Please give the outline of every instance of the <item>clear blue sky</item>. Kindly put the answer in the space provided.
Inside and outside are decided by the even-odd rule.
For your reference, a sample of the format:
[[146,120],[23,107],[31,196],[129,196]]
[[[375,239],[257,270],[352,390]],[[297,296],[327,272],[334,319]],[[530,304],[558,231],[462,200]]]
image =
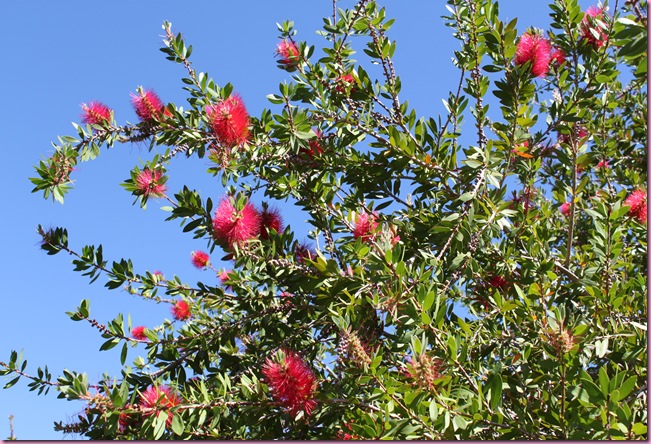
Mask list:
[[[63,206],[43,200],[40,194],[30,194],[33,165],[52,152],[50,143],[57,135],[74,134],[70,122],[79,120],[80,103],[99,99],[114,109],[118,122],[137,121],[128,97],[139,85],[156,90],[163,101],[184,105],[186,95],[181,88],[182,68],[165,60],[160,48],[163,20],[171,21],[175,31],[182,31],[194,50],[192,58],[197,70],[207,72],[220,84],[232,82],[253,116],[269,105],[264,96],[277,92],[277,85],[289,76],[275,67],[274,51],[277,40],[276,22],[294,19],[299,39],[321,46],[321,38],[314,33],[322,24],[321,17],[331,14],[330,0],[184,2],[165,0],[94,2],[77,0],[54,2],[24,0],[3,2],[0,17],[4,37],[0,89],[0,145],[5,161],[4,203],[0,223],[1,249],[0,276],[3,310],[0,326],[0,360],[7,362],[11,350],[24,350],[29,372],[46,363],[54,376],[65,368],[87,372],[92,382],[104,372],[119,375],[119,347],[108,352],[97,352],[103,339],[85,323],[74,323],[65,315],[83,299],[91,299],[91,316],[104,324],[120,313],[131,313],[134,325],[155,325],[170,314],[168,306],[144,303],[121,291],[104,290],[101,277],[94,285],[74,271],[66,254],[49,257],[38,248],[37,224],[68,227],[71,246],[79,250],[85,244],[103,244],[106,259],[132,258],[137,272],[160,270],[167,274],[178,274],[186,282],[215,279],[209,272],[198,271],[189,264],[190,252],[207,246],[180,231],[175,223],[165,223],[157,201],[151,201],[146,211],[131,205],[133,198],[119,186],[139,159],[150,157],[145,148],[127,144],[102,153],[96,161],[79,165],[72,177],[78,182]],[[447,14],[442,0],[414,0],[388,3],[388,15],[398,18],[389,36],[398,41],[395,63],[403,84],[402,100],[408,100],[420,115],[435,115],[444,112],[441,101],[456,84],[458,77],[450,61],[457,44],[439,16]],[[84,403],[56,400],[56,391],[45,397],[27,391],[26,381],[9,390],[0,390],[0,440],[9,436],[9,415],[13,414],[16,436],[21,439],[63,439],[63,435],[53,432],[52,424],[83,411]],[[221,184],[205,172],[209,161],[178,159],[169,169],[171,192],[186,184],[215,199],[224,194]],[[502,0],[502,20],[518,17],[519,32],[530,26],[546,28],[549,22],[547,0]],[[289,213],[299,238],[307,233],[300,214]],[[339,1],[340,5],[351,6],[353,1]],[[584,9],[592,2],[580,1]]]

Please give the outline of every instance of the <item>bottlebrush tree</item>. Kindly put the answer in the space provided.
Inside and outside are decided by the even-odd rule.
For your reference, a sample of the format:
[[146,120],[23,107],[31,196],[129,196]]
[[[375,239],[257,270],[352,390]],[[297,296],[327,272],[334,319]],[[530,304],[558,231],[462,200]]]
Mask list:
[[[153,303],[169,303],[172,318],[156,326],[130,326],[122,315],[102,326],[91,317],[87,299],[68,315],[74,321],[86,321],[107,340],[101,350],[121,346],[122,374],[94,382],[81,372],[67,371],[54,379],[46,368],[31,372],[15,351],[0,367],[10,386],[23,376],[38,393],[54,388],[63,399],[83,401],[85,410],[72,422],[55,424],[57,429],[94,438],[335,439],[568,439],[645,438],[647,434],[647,230],[646,223],[647,67],[646,0],[633,0],[581,10],[576,0],[556,0],[550,4],[551,28],[543,31],[500,19],[496,0],[448,0],[445,21],[460,44],[453,61],[460,75],[450,82],[446,116],[422,117],[400,96],[401,82],[392,60],[397,45],[389,38],[392,21],[375,1],[360,0],[324,19],[322,54],[306,41],[298,41],[291,21],[280,24],[276,51],[279,69],[289,71],[292,81],[268,96],[270,108],[253,117],[231,84],[219,85],[190,63],[191,47],[165,22],[164,54],[184,68],[188,110],[161,101],[154,91],[138,89],[131,98],[140,123],[118,124],[119,116],[100,102],[85,103],[77,135],[61,137],[51,157],[36,166],[35,189],[60,202],[71,187],[74,165],[97,158],[103,146],[145,141],[166,151],[132,170],[122,186],[143,206],[153,198],[165,202],[166,218],[206,242],[187,259],[205,272],[206,281],[191,284],[138,268],[129,260],[105,260],[100,246],[73,247],[65,228],[37,229],[47,254],[71,253],[76,271]],[[207,173],[222,181],[223,192],[208,196],[191,189],[168,190],[166,166],[191,155],[211,160]],[[311,242],[298,242],[281,208],[293,199],[311,226]],[[222,256],[233,268],[227,272],[213,267],[213,261]],[[354,48],[364,50],[363,62],[353,61]],[[265,199],[262,206],[253,205],[253,197]]]

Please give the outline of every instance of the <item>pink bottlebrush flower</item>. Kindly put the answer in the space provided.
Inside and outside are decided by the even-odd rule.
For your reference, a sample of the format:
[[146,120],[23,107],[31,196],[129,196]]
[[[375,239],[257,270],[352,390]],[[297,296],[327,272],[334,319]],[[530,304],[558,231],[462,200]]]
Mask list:
[[[156,386],[151,386],[141,393],[141,397],[139,405],[143,413],[144,416],[149,416],[155,413],[157,417],[165,411],[170,409],[178,405],[182,402],[181,398],[168,387],[166,386],[154,387]],[[172,421],[173,413],[171,412],[167,412],[167,425],[170,426]]]
[[153,171],[145,167],[137,176],[135,182],[137,189],[137,194],[142,195],[156,197],[162,197],[167,189],[163,182],[163,172],[156,170]]
[[270,209],[266,208],[260,213],[261,227],[260,237],[263,239],[269,239],[269,233],[273,230],[278,233],[282,233],[284,229],[283,226],[283,221],[278,209],[274,208]]
[[530,61],[531,63],[531,73],[536,77],[543,77],[547,74],[552,56],[551,53],[551,42],[540,35],[532,32],[527,32],[522,35],[518,43],[514,62],[518,65],[522,65]]
[[304,242],[296,246],[295,252],[297,261],[301,263],[306,259],[311,260],[316,257],[316,254],[308,244]]
[[270,387],[272,397],[289,411],[289,413],[295,415],[300,411],[305,412],[305,415],[309,416],[316,405],[314,398],[314,394],[317,384],[315,375],[306,363],[297,355],[290,351],[283,351],[285,359],[281,362],[277,362],[268,357],[262,369],[266,384]]
[[206,112],[209,122],[210,127],[220,144],[227,147],[232,147],[243,144],[249,138],[249,132],[248,128],[249,122],[249,115],[241,98],[238,94],[234,94],[216,105],[210,105],[206,107]]
[[162,272],[158,270],[157,270],[152,273],[152,275],[158,280],[164,280],[164,276]]
[[143,326],[136,326],[131,330],[131,334],[134,339],[141,340],[146,340],[147,338],[145,334],[144,333],[145,327]]
[[256,237],[260,234],[261,228],[261,218],[259,213],[249,201],[241,211],[237,211],[227,196],[220,203],[216,210],[213,220],[214,239],[225,247],[232,247],[237,244],[239,246]]
[[571,211],[571,204],[568,202],[564,202],[560,207],[560,212],[565,216],[569,216]]
[[609,168],[609,161],[604,159],[603,159],[599,161],[596,167],[596,168],[600,169],[605,168],[603,169]]
[[132,93],[132,104],[137,115],[143,122],[160,119],[164,115],[168,116],[171,114],[165,108],[163,103],[158,96],[153,90],[144,90],[140,87],[136,94]]
[[566,62],[566,54],[561,50],[557,48],[552,49],[551,58],[551,62],[553,65],[558,67],[562,65]]
[[[231,270],[224,270],[219,273],[219,279],[222,284],[226,284],[226,282],[228,282],[230,278],[230,275],[234,272]],[[227,288],[232,288],[229,286],[227,286]]]
[[288,40],[283,40],[277,44],[276,53],[280,58],[279,62],[283,65],[290,66],[296,66],[299,62],[299,51],[295,44]]
[[186,301],[182,300],[175,303],[171,308],[171,312],[174,318],[180,321],[188,320],[191,316],[191,312],[189,304]]
[[643,224],[647,222],[647,192],[641,189],[637,189],[630,194],[625,201],[624,204],[630,207],[628,213],[630,215],[636,219]]
[[81,115],[82,122],[86,124],[103,125],[110,122],[112,113],[111,109],[105,105],[99,102],[92,101],[88,104],[84,103],[81,106],[83,112]]
[[191,259],[192,263],[196,268],[201,269],[210,265],[210,256],[206,253],[201,251],[191,252]]
[[356,216],[355,223],[355,227],[353,231],[353,235],[355,239],[360,238],[365,242],[373,239],[376,230],[378,225],[375,215],[372,214],[370,215],[365,212],[361,212]]
[[604,22],[604,8],[602,7],[592,6],[587,9],[581,24],[581,31],[582,37],[588,41],[593,47],[602,47],[608,40],[608,36],[602,27],[598,23],[593,25],[590,23],[590,19],[587,17],[591,17],[593,22]]

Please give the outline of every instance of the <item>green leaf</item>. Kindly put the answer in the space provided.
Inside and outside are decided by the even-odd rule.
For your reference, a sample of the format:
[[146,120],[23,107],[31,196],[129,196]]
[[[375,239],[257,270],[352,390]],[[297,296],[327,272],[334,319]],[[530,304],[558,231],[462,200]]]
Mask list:
[[183,433],[185,428],[183,420],[179,414],[175,413],[173,416],[172,421],[172,425],[171,423],[172,430],[177,436],[181,436]]
[[503,381],[500,374],[494,374],[490,386],[490,406],[491,410],[495,411],[501,406],[502,402]]

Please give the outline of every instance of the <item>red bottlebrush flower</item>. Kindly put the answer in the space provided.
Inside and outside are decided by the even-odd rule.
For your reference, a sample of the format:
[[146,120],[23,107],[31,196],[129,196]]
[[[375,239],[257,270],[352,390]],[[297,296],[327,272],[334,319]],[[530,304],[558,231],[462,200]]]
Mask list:
[[490,278],[488,282],[488,285],[493,288],[496,288],[500,290],[504,290],[508,285],[508,281],[501,276],[499,275],[495,275]]
[[551,57],[551,63],[555,66],[560,66],[566,62],[566,55],[562,50],[555,48],[552,50]]
[[[163,410],[168,410],[180,404],[182,399],[167,386],[154,387],[156,386],[151,386],[141,393],[141,397],[139,405],[145,417],[156,413],[157,418],[160,414],[164,414]],[[167,412],[167,425],[170,426],[172,421],[173,413],[171,412]]]
[[153,90],[144,90],[140,87],[136,94],[132,93],[132,104],[137,115],[143,122],[160,119],[162,115],[169,115],[169,111],[166,110],[163,103],[158,96]]
[[155,197],[162,197],[167,189],[163,182],[163,172],[156,170],[153,171],[145,167],[137,176],[135,182],[137,189],[137,194]]
[[596,168],[600,169],[604,168],[609,168],[609,161],[607,160],[600,160],[597,165]]
[[192,257],[191,258],[192,263],[196,268],[201,269],[210,265],[210,256],[206,253],[201,251],[191,252]]
[[283,65],[290,66],[296,66],[299,62],[299,51],[295,44],[288,40],[283,40],[277,44],[276,53],[280,57],[279,63]]
[[147,338],[144,333],[145,327],[143,326],[136,326],[131,330],[131,334],[134,339],[141,340],[146,340]]
[[111,109],[105,105],[99,102],[92,101],[88,104],[84,103],[81,106],[83,112],[81,115],[82,122],[86,124],[103,125],[110,122],[112,113]]
[[270,208],[264,208],[260,215],[261,224],[261,228],[260,237],[263,239],[269,239],[269,233],[274,229],[277,233],[281,233],[284,230],[283,225],[282,218],[279,212],[276,208],[268,209]]
[[295,415],[300,411],[305,412],[305,415],[309,416],[316,405],[316,401],[313,398],[317,384],[315,375],[309,367],[301,358],[291,351],[283,351],[284,355],[284,360],[279,363],[268,357],[262,370],[265,380],[271,391],[273,398],[287,409],[289,413]]
[[[583,38],[587,40],[593,47],[602,47],[608,40],[608,36],[603,27],[599,25],[604,23],[604,8],[595,6],[592,6],[587,9],[581,24],[581,31]],[[589,17],[591,17],[593,22],[602,22],[600,23],[591,24]]]
[[564,202],[560,207],[560,212],[565,216],[569,216],[571,211],[571,204],[568,202]]
[[315,157],[315,155],[323,155],[323,149],[321,143],[322,134],[319,130],[315,130],[316,138],[309,141],[309,148],[301,148],[300,152],[304,154],[311,159]]
[[171,308],[171,312],[174,318],[181,321],[187,320],[191,317],[191,313],[189,304],[186,301],[182,300],[175,303]]
[[643,224],[647,222],[647,192],[641,189],[637,189],[630,194],[625,201],[624,204],[630,207],[628,213],[630,215],[636,219]]
[[376,221],[375,215],[372,214],[370,215],[364,212],[360,212],[362,213],[357,214],[355,221],[355,227],[353,231],[353,235],[355,239],[360,238],[365,242],[373,239],[375,230],[377,229],[378,224]]
[[261,228],[261,218],[259,213],[249,201],[241,211],[237,211],[227,196],[220,203],[216,210],[213,220],[214,239],[226,247],[232,247],[237,244],[239,246],[256,237],[260,234]]
[[307,243],[302,243],[297,245],[295,251],[297,262],[302,263],[306,259],[311,260],[317,255]]
[[210,105],[206,107],[206,111],[211,129],[221,145],[231,148],[232,147],[243,144],[249,137],[249,132],[248,128],[249,122],[249,115],[241,98],[238,94],[234,94],[216,105]]
[[[354,78],[352,74],[339,75],[335,80],[335,88],[337,92],[342,93],[346,92],[350,86],[354,83]],[[351,88],[350,92],[354,92],[354,88]]]
[[530,61],[531,63],[531,73],[536,77],[544,77],[547,73],[549,69],[549,65],[552,57],[551,52],[551,42],[538,34],[529,32],[522,35],[518,43],[514,62],[518,65],[522,65]]

